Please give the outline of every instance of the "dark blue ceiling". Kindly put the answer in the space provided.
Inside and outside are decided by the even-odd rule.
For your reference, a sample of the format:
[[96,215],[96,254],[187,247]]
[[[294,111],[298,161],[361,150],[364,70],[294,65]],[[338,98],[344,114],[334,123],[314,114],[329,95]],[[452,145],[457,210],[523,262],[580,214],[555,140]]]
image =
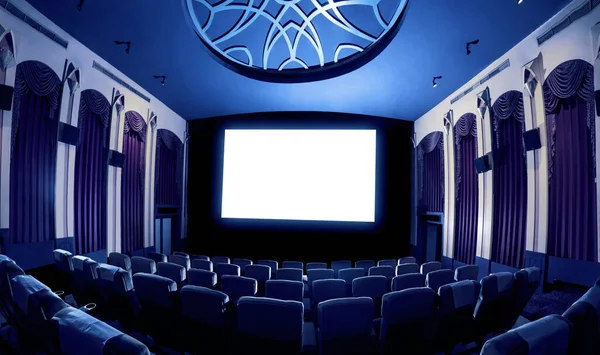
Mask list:
[[[404,21],[395,38],[381,54],[364,66],[348,74],[329,80],[297,84],[283,84],[264,82],[248,78],[226,68],[210,55],[189,24],[181,0],[85,0],[82,12],[76,10],[77,0],[27,0],[39,11],[85,45],[131,78],[186,119],[245,113],[271,111],[331,111],[373,115],[414,121],[444,99],[568,4],[570,0],[526,0],[520,5],[514,0],[410,0]],[[124,48],[115,45],[114,40],[132,41],[131,53],[125,55]],[[470,56],[466,56],[465,43],[475,39],[481,39]],[[432,87],[432,76],[443,75],[436,89]],[[165,87],[152,75],[167,75]]]

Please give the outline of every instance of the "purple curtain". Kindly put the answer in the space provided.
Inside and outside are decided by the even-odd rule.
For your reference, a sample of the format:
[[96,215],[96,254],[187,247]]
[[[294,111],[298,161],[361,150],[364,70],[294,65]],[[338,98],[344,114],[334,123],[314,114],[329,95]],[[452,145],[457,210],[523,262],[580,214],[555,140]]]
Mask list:
[[31,243],[55,240],[55,196],[57,145],[57,132],[59,116],[59,105],[62,88],[61,81],[51,68],[42,63],[34,61],[28,61],[18,64],[16,71],[12,124],[10,181],[10,243]]
[[597,230],[596,219],[597,215],[595,173],[595,124],[594,101],[594,79],[593,66],[582,60],[572,60],[559,65],[548,77],[543,86],[548,137],[549,157],[549,176],[548,255],[578,260],[597,261]]
[[109,142],[110,112],[111,107],[107,99],[100,92],[93,90],[85,90],[81,94],[78,124],[81,132],[75,162],[75,253],[84,254],[105,249],[107,236],[106,223],[107,208],[106,201],[106,183],[108,168],[108,159],[107,155]]
[[157,134],[155,181],[155,205],[179,206],[181,201],[181,195],[183,168],[183,142],[172,132],[165,129],[158,129]]
[[418,170],[419,176],[419,212],[443,212],[444,192],[444,141],[442,132],[437,131],[429,134],[423,138],[417,147]]
[[122,170],[121,221],[121,248],[123,253],[132,252],[144,248],[144,208],[145,158],[146,149],[145,144],[147,126],[145,121],[141,115],[134,111],[127,111],[125,115],[123,145],[123,154],[125,154],[125,162]]
[[458,120],[455,126],[455,159],[456,199],[455,210],[454,253],[454,259],[464,263],[471,264],[475,263],[477,236],[478,210],[478,179],[474,164],[474,161],[477,157],[477,137],[476,116],[471,113],[467,113]]
[[494,191],[493,198],[494,213],[493,222],[492,255],[492,261],[516,268],[522,268],[524,265],[526,242],[527,184],[526,165],[526,153],[522,135],[525,130],[522,92],[516,91],[509,91],[499,97],[494,104],[491,111],[492,115],[494,134],[492,138],[494,155],[493,184]]

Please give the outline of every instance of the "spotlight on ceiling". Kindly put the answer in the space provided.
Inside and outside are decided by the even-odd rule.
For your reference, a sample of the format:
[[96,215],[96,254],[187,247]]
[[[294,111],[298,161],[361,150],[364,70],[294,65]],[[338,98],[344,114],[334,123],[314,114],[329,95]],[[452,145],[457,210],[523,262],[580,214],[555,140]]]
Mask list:
[[433,77],[433,81],[432,81],[434,89],[436,86],[437,88],[437,83],[436,81],[443,78],[441,77],[443,76],[437,76]]
[[478,39],[467,43],[466,42],[466,47],[467,55],[470,55],[471,53],[471,48],[470,50],[471,45],[475,45],[479,43],[479,41]]
[[115,40],[114,43],[117,45],[126,45],[126,47],[125,51],[128,55],[130,53],[131,43],[130,41],[119,41]]
[[82,8],[85,0],[80,0],[77,6],[76,7],[78,11],[82,11]]
[[523,3],[523,0],[518,0],[518,4],[519,4]]
[[157,75],[152,76],[156,79],[161,79],[161,85],[164,86],[166,82],[166,76],[163,75],[159,76]]

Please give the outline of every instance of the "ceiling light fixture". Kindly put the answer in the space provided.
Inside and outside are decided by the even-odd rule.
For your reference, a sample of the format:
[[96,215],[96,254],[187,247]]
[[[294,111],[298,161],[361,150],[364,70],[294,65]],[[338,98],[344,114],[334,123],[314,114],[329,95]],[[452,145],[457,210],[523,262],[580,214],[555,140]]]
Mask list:
[[434,78],[433,76],[433,81],[432,81],[434,89],[436,86],[437,88],[437,84],[436,80],[442,79],[442,76],[436,76]]
[[85,0],[79,0],[79,2],[77,6],[76,7],[78,11],[82,11],[82,8]]
[[153,77],[156,79],[161,79],[161,85],[164,86],[166,82],[166,76],[162,75],[163,76],[154,75]]
[[479,43],[479,40],[478,39],[467,43],[466,42],[466,47],[467,55],[470,55],[471,53],[470,45],[471,47],[471,45],[475,45]]
[[521,4],[523,1],[524,0],[518,0],[518,4]]
[[117,45],[126,45],[126,47],[125,51],[128,55],[130,53],[131,43],[130,41],[119,41],[115,40],[114,43]]

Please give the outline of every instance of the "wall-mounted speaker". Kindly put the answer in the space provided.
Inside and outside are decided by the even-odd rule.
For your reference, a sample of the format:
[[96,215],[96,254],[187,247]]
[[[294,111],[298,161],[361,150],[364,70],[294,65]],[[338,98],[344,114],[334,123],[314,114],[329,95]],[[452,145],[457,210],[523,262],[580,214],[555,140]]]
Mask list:
[[121,168],[124,166],[125,156],[126,155],[117,151],[111,150],[109,152],[109,165],[116,167]]
[[9,111],[11,110],[12,106],[14,88],[10,86],[0,84],[0,110]]
[[524,144],[525,144],[526,151],[530,151],[535,150],[541,148],[540,132],[538,127],[534,129],[530,130],[523,133]]
[[492,155],[491,153],[487,153],[486,155],[476,158],[474,161],[476,172],[479,174],[492,170]]
[[596,109],[596,113],[599,117],[600,115],[600,90],[596,90],[598,91],[595,91],[595,97]]
[[77,127],[61,122],[59,122],[58,131],[58,138],[59,142],[62,142],[69,145],[77,145],[79,141],[80,129]]

